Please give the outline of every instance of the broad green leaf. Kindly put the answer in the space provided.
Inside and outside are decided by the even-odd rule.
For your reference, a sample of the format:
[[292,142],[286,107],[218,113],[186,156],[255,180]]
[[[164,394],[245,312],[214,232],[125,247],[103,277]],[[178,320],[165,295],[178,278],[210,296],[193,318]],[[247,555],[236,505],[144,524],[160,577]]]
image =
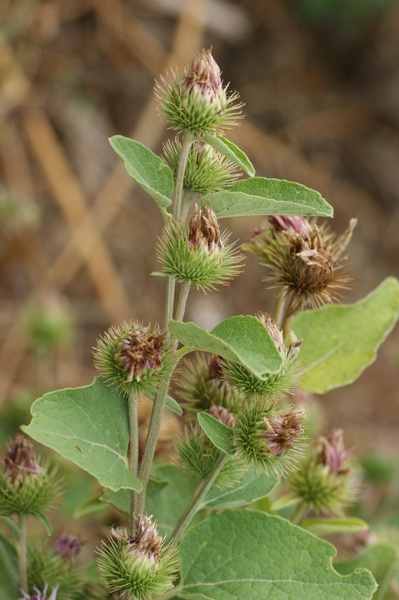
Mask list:
[[331,389],[348,384],[356,380],[365,368],[375,360],[377,350],[397,321],[399,312],[399,282],[394,278],[387,278],[384,282],[365,298],[352,305],[330,305],[320,310],[305,311],[294,318],[292,328],[298,338],[303,338],[300,354],[303,376],[301,387],[309,392],[324,393]]
[[301,521],[301,527],[317,535],[327,535],[341,533],[352,533],[362,531],[366,531],[370,528],[367,523],[361,519],[350,517],[344,517],[340,518],[311,518]]
[[160,208],[164,211],[171,203],[170,195],[171,197],[174,187],[174,176],[171,170],[160,157],[155,154],[148,148],[139,142],[119,135],[110,138],[110,143],[112,147],[124,162],[127,171],[137,182],[157,203]]
[[233,488],[221,489],[213,487],[208,494],[203,504],[203,507],[211,510],[232,509],[250,504],[269,495],[280,481],[267,476],[263,470],[258,475],[255,469],[251,469],[246,475],[240,484],[235,485]]
[[302,215],[307,216],[311,215],[333,217],[333,209],[317,191],[308,188],[301,184],[284,180],[255,177],[250,179],[240,180],[226,190],[204,195],[199,201],[201,207],[205,204],[211,205],[219,218],[260,215]]
[[196,526],[189,529],[180,544],[182,590],[178,595],[182,598],[192,599],[198,593],[212,600],[262,600],[268,598],[275,600],[286,600],[290,598],[297,600],[369,600],[377,586],[370,572],[360,569],[345,577],[340,576],[332,567],[331,560],[335,553],[335,547],[281,518],[250,510],[238,510],[213,514]]
[[363,553],[352,558],[346,561],[335,562],[334,567],[340,574],[345,575],[351,572],[355,569],[364,568],[371,570],[378,584],[378,588],[373,597],[373,600],[391,600],[392,596],[389,588],[392,578],[397,574],[399,567],[399,560],[396,548],[388,544],[380,543],[376,543],[367,548]]
[[165,406],[170,410],[176,414],[182,417],[183,411],[181,407],[177,401],[172,397],[168,395],[166,397]]
[[234,445],[232,441],[232,436],[233,434],[232,429],[211,415],[205,412],[198,412],[197,417],[200,425],[203,430],[216,447],[223,451],[225,454],[234,455],[235,451]]
[[279,371],[283,360],[275,344],[266,328],[255,316],[235,316],[227,319],[218,325],[210,332],[191,322],[186,323],[170,321],[169,327],[173,335],[185,346],[190,350],[201,350],[223,356],[227,360],[240,363],[248,369],[259,378],[265,377],[266,373],[275,373]]
[[244,152],[229,140],[221,136],[218,137],[206,134],[202,138],[202,140],[211,146],[229,159],[251,177],[255,176],[255,170],[251,162]]
[[129,472],[127,454],[129,439],[127,401],[108,386],[98,377],[88,386],[72,389],[64,389],[48,393],[34,402],[31,410],[33,418],[29,426],[23,426],[22,430],[37,441],[55,450],[97,478],[101,485],[115,491],[125,488],[141,491],[142,487],[140,481]]

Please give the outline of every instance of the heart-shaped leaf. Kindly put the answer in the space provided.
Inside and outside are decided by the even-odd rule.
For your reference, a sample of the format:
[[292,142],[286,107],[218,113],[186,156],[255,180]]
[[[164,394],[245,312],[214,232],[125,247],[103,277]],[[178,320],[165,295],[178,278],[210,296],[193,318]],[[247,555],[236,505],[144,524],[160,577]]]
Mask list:
[[333,209],[318,192],[298,183],[283,180],[256,177],[244,180],[240,180],[226,190],[204,195],[199,201],[201,208],[205,204],[211,205],[218,218],[259,215],[302,215],[307,216],[311,215],[333,217]]
[[251,177],[255,176],[255,170],[251,162],[244,152],[229,140],[221,136],[213,136],[207,134],[202,137],[202,140],[211,146],[229,159]]
[[163,212],[171,203],[171,197],[174,187],[174,176],[171,170],[162,159],[141,143],[123,136],[117,135],[109,139],[110,143],[112,147],[124,162],[127,171],[137,182],[157,203]]
[[188,530],[180,545],[182,587],[177,596],[193,600],[200,595],[211,600],[260,600],[267,598],[275,600],[286,600],[291,597],[297,600],[370,600],[377,586],[370,572],[360,569],[343,578],[332,568],[331,559],[335,552],[334,547],[282,518],[248,510],[239,510],[213,514],[204,521]]
[[218,325],[210,332],[191,322],[185,323],[170,320],[169,327],[174,336],[190,351],[200,350],[220,355],[227,360],[240,363],[259,378],[265,377],[267,373],[275,373],[280,370],[282,363],[282,358],[274,342],[266,328],[255,316],[235,316],[227,319]]
[[291,327],[298,338],[303,338],[300,354],[303,376],[300,387],[311,392],[324,393],[329,390],[355,381],[365,368],[375,360],[377,350],[397,321],[399,312],[399,282],[394,278],[387,278],[384,282],[365,298],[353,305],[331,305],[319,310],[306,311],[296,316]]
[[71,389],[64,389],[48,393],[34,402],[31,410],[33,418],[29,426],[23,426],[22,430],[37,441],[55,450],[97,478],[101,485],[116,491],[122,488],[132,489],[139,492],[142,488],[140,481],[129,472],[127,454],[129,439],[127,401],[108,386],[98,377],[88,386]]
[[231,455],[235,455],[235,448],[232,440],[233,434],[232,429],[211,415],[205,412],[199,412],[197,415],[198,422],[203,430],[216,447],[223,451],[225,453]]

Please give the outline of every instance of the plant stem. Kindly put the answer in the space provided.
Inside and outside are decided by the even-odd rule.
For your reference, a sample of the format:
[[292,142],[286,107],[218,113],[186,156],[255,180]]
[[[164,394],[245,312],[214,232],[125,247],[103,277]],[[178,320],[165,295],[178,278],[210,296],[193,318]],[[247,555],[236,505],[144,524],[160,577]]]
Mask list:
[[179,584],[163,594],[163,595],[158,597],[157,600],[168,600],[168,599],[176,597],[176,596],[183,588],[183,583],[179,583]]
[[22,590],[28,592],[27,569],[27,515],[20,515],[19,518],[20,533],[19,550],[19,566],[20,586]]
[[175,289],[175,280],[171,275],[167,279],[167,284],[165,300],[164,319],[164,328],[167,332],[168,328],[168,324],[173,314],[174,303]]
[[188,281],[184,281],[181,285],[177,308],[176,307],[175,320],[178,321],[183,321],[183,319],[188,298],[191,284],[192,283]]
[[290,520],[293,524],[298,524],[300,523],[307,512],[307,508],[306,504],[301,503],[296,506]]
[[190,149],[193,141],[193,135],[188,131],[186,131],[183,137],[176,179],[176,183],[174,193],[174,209],[173,216],[175,221],[177,222],[181,219],[181,215],[183,191],[184,177],[185,171]]
[[[129,398],[129,437],[130,441],[129,446],[129,469],[132,474],[137,477],[138,468],[139,448],[138,416],[138,399],[136,391],[132,391]],[[134,515],[137,503],[138,496],[136,491],[130,490],[130,499],[129,522],[129,531],[131,535],[133,534],[134,524]]]
[[276,323],[280,328],[282,323],[285,309],[285,299],[284,288],[280,288],[280,289],[277,295],[275,308],[274,319]]
[[204,479],[199,482],[188,505],[187,506],[185,511],[177,523],[172,535],[172,546],[176,546],[180,540],[193,517],[199,508],[203,500],[213,485],[224,465],[229,458],[227,454],[221,453],[221,454],[212,472]]

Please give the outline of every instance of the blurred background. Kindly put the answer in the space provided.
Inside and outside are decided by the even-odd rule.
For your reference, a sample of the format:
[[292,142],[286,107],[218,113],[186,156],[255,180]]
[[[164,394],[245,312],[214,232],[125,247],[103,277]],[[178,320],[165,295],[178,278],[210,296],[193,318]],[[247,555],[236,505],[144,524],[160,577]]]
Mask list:
[[[137,139],[159,153],[169,133],[154,112],[153,79],[171,68],[184,69],[198,49],[211,47],[231,90],[238,90],[245,105],[246,120],[230,137],[251,157],[258,175],[298,181],[321,192],[335,208],[334,230],[343,232],[352,216],[360,219],[349,251],[355,277],[355,287],[345,295],[344,302],[356,301],[374,289],[387,275],[399,275],[399,2],[392,0],[119,0],[1,0],[0,11],[0,442],[16,432],[21,422],[28,423],[30,405],[36,397],[51,389],[89,384],[93,379],[92,348],[103,331],[127,318],[162,323],[164,281],[149,274],[159,268],[154,248],[163,223],[154,202],[137,187],[109,146],[107,138],[117,133]],[[395,461],[398,451],[399,331],[397,327],[380,350],[377,360],[353,386],[333,391],[321,400],[327,425],[345,428],[347,444],[359,447],[361,451]],[[247,257],[245,272],[226,289],[205,296],[193,292],[186,317],[210,328],[227,316],[273,310],[273,296],[266,292],[262,279],[265,273],[253,257]],[[260,222],[257,218],[225,223],[242,242]]]

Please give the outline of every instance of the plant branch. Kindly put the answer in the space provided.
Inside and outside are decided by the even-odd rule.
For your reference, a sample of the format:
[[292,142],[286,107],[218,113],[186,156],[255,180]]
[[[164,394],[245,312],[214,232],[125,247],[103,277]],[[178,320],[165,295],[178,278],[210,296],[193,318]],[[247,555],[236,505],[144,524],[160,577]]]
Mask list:
[[221,453],[221,454],[212,472],[204,479],[199,482],[188,505],[187,506],[185,511],[177,523],[172,535],[172,546],[176,546],[180,540],[189,524],[199,508],[202,502],[211,488],[229,457],[227,454]]
[[[136,391],[132,391],[129,398],[129,469],[132,474],[137,477],[138,468],[139,448],[138,413],[138,399]],[[134,524],[134,515],[137,503],[137,493],[130,489],[130,499],[129,522],[129,531],[131,535],[133,534]]]
[[183,321],[183,319],[188,298],[191,284],[192,283],[188,281],[184,281],[181,285],[177,308],[176,307],[175,320],[178,321]]
[[174,194],[174,208],[173,217],[177,223],[181,218],[183,192],[184,176],[187,162],[190,150],[193,140],[193,135],[188,131],[186,131],[183,137],[177,173]]

